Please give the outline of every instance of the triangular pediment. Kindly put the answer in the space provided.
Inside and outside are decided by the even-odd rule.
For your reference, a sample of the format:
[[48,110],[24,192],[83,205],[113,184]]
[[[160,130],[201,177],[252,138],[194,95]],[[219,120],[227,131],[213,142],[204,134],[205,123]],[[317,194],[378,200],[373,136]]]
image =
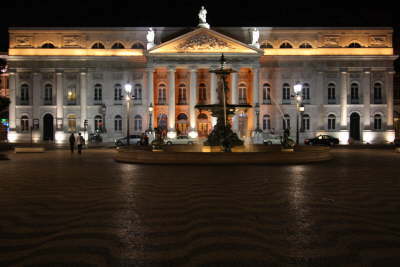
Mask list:
[[263,51],[254,47],[248,45],[212,30],[204,28],[200,28],[193,31],[156,46],[149,50],[149,54],[156,54],[199,53],[220,53],[251,54],[256,54],[263,53]]

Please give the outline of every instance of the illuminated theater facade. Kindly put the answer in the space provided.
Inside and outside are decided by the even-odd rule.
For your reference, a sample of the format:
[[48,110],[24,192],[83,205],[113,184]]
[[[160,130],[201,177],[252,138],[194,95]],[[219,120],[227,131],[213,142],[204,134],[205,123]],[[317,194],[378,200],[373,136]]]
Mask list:
[[[130,122],[130,134],[141,133],[154,126],[162,129],[171,136],[188,134],[204,136],[210,132],[215,122],[208,111],[195,109],[196,104],[216,104],[218,82],[215,74],[208,71],[218,67],[221,53],[225,55],[228,67],[237,70],[228,77],[229,87],[228,98],[232,104],[251,104],[251,108],[237,110],[231,121],[232,127],[241,137],[250,142],[257,127],[267,133],[281,134],[285,127],[289,128],[293,137],[296,133],[296,116],[297,110],[293,96],[293,84],[302,83],[302,98],[305,110],[302,116],[300,139],[326,134],[338,137],[344,145],[351,139],[371,143],[389,142],[394,140],[393,119],[393,61],[397,58],[392,51],[392,28],[298,28],[206,27],[201,26],[193,28],[162,27],[142,28],[10,28],[8,60],[9,68],[10,119],[9,140],[13,142],[28,141],[31,137],[31,126],[34,141],[53,140],[66,143],[70,132],[102,132],[103,140],[110,141],[125,136],[128,118]],[[124,88],[127,83],[132,85],[133,100],[128,111]]]

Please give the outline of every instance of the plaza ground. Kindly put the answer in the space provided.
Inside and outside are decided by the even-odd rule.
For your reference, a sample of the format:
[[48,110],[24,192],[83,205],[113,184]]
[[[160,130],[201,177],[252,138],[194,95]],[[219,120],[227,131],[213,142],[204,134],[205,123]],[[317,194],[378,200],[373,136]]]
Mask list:
[[0,266],[326,266],[400,266],[400,154],[391,149],[338,149],[333,149],[334,158],[331,162],[303,165],[279,166],[245,165],[240,166],[146,165],[134,165],[117,163],[111,158],[116,154],[114,149],[88,149],[80,156],[65,150],[54,150],[41,154],[7,154],[11,160],[0,162]]

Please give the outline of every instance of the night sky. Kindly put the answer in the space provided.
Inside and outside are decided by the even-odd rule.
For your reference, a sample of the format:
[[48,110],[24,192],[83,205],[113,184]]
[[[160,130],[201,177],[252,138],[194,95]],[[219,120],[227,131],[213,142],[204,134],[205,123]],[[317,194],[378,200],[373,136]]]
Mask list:
[[[386,2],[382,1],[382,7],[368,7],[363,3],[357,6],[355,1],[347,1],[347,3],[353,3],[354,7],[326,7],[329,2],[323,0],[321,4],[314,4],[308,1],[297,1],[293,4],[289,1],[269,1],[265,0],[243,1],[225,1],[221,0],[207,1],[194,1],[184,0],[164,1],[138,0],[122,1],[108,1],[104,4],[100,1],[62,1],[49,0],[35,1],[14,0],[1,2],[1,10],[2,22],[0,28],[0,51],[6,51],[8,46],[8,27],[31,27],[38,26],[42,27],[117,26],[125,27],[144,26],[196,26],[198,22],[197,14],[203,4],[208,11],[207,22],[212,26],[274,26],[303,27],[313,26],[318,27],[329,26],[333,27],[348,26],[364,26],[375,27],[387,26],[395,28],[397,37],[400,24],[399,15],[395,15],[396,9],[392,6],[383,6]],[[338,0],[331,3],[339,4]]]

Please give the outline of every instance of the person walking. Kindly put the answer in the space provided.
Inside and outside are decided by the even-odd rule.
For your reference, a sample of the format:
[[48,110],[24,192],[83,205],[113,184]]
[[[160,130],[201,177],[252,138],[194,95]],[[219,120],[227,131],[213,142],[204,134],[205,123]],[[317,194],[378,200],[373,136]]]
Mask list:
[[76,141],[78,150],[78,154],[82,154],[82,147],[85,141],[82,135],[80,134],[82,133],[78,133],[77,139]]
[[74,153],[75,143],[75,138],[74,133],[71,133],[70,138],[69,136],[70,149],[72,155]]

